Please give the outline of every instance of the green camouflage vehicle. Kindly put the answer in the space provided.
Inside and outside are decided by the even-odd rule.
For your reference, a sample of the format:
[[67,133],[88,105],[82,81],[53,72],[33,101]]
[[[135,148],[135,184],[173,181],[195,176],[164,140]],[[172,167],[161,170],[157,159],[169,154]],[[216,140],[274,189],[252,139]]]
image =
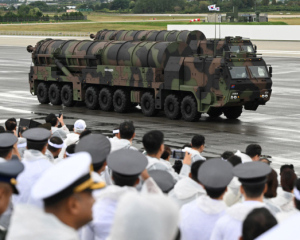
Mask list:
[[33,63],[29,75],[30,92],[37,96],[40,103],[46,104],[50,102],[54,105],[63,104],[70,107],[79,101],[85,101],[87,107],[91,109],[101,109],[105,111],[113,110],[120,113],[129,111],[131,107],[140,104],[143,114],[150,117],[155,115],[162,109],[170,120],[182,118],[187,121],[197,121],[203,113],[207,113],[212,117],[217,117],[223,114],[230,119],[236,119],[241,115],[243,107],[247,110],[256,110],[259,105],[265,105],[271,95],[272,79],[271,81],[272,68],[267,69],[266,63],[262,58],[254,57],[245,52],[232,54],[227,52],[221,57],[193,57],[191,48],[185,42],[113,41],[85,41],[69,40],[70,41],[46,39],[37,43],[35,47],[28,46],[27,50],[32,53],[32,59]]
[[155,30],[147,31],[142,30],[138,31],[117,30],[101,30],[96,35],[92,34],[89,36],[96,41],[108,41],[112,40],[121,41],[167,41],[171,42],[178,41],[182,41],[186,43],[190,46],[193,51],[193,54],[199,55],[218,56],[223,56],[224,51],[236,52],[240,52],[245,51],[254,54],[256,51],[256,46],[248,39],[244,39],[238,36],[234,37],[225,37],[225,39],[206,39],[205,34],[198,30],[192,31],[169,31],[165,30],[159,31]]

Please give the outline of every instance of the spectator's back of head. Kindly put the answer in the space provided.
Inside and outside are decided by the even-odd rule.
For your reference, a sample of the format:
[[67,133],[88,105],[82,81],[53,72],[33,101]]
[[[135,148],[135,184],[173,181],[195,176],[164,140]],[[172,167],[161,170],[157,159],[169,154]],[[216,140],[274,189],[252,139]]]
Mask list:
[[267,198],[275,198],[277,196],[277,192],[278,182],[277,175],[276,171],[272,169],[272,172],[268,175],[267,179],[267,183],[268,189],[266,193],[263,195]]
[[5,123],[5,127],[7,131],[12,131],[16,130],[17,124],[17,122],[15,118],[9,118]]
[[5,132],[5,128],[2,126],[0,126],[0,133],[4,133]]
[[201,147],[201,146],[205,144],[205,137],[201,135],[195,135],[192,139],[191,143],[192,147],[193,148],[197,149]]
[[132,121],[124,121],[124,122],[120,124],[119,129],[120,137],[121,139],[125,139],[129,140],[133,138],[135,133],[135,129],[134,125]]
[[199,182],[198,179],[198,171],[201,166],[205,161],[203,160],[199,160],[195,162],[191,165],[191,177],[194,181]]
[[280,168],[280,176],[285,169],[290,169],[294,171],[294,165],[292,164],[284,164],[286,165],[282,165]]
[[295,198],[294,199],[295,206],[300,212],[300,179],[297,179],[295,183],[294,194]]
[[84,130],[80,135],[79,139],[83,139],[82,138],[91,134],[93,133],[89,130]]
[[225,151],[221,156],[221,158],[224,160],[228,160],[232,155],[233,157],[234,153],[230,151]]
[[234,166],[235,166],[242,163],[242,159],[238,156],[236,155],[232,155],[232,156],[228,158],[228,162],[229,162]]
[[48,147],[47,147],[48,149],[52,154],[60,150],[63,146],[63,140],[61,138],[57,137],[53,136],[55,137],[52,137],[50,138],[48,143]]
[[73,144],[69,145],[66,149],[66,156],[68,157],[73,156],[71,155],[75,153],[76,144]]
[[164,141],[164,135],[161,131],[155,130],[154,130],[147,133],[143,136],[143,144],[147,154],[151,154],[149,155],[155,154],[159,152],[160,148]]
[[50,123],[52,127],[55,127],[57,124],[58,120],[56,116],[54,115],[56,114],[50,113],[50,115],[49,113],[45,119],[46,123]]
[[265,208],[257,208],[250,212],[246,218],[243,223],[242,232],[242,238],[240,239],[247,240],[253,240],[276,225],[277,221],[274,216],[270,213],[270,211]]
[[260,145],[256,144],[251,144],[247,146],[246,150],[246,154],[252,158],[256,156],[260,157],[262,152],[262,149]]
[[172,153],[171,148],[170,147],[165,145],[165,148],[163,149],[165,149],[162,155],[161,156],[162,159],[167,160],[168,160]]
[[297,177],[295,173],[292,169],[288,168],[287,168],[283,170],[281,174],[281,185],[283,190],[288,192],[292,192],[292,191],[294,187],[295,182],[297,179]]

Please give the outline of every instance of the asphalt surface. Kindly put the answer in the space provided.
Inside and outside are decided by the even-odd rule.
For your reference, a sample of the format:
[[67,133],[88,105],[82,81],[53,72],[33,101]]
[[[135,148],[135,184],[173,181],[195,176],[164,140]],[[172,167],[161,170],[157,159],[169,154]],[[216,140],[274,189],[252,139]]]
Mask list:
[[[223,116],[214,120],[203,114],[199,122],[189,123],[182,120],[168,120],[162,112],[158,117],[150,118],[144,116],[138,108],[127,114],[120,114],[113,112],[104,112],[100,110],[89,110],[82,104],[72,108],[64,108],[65,123],[71,128],[77,119],[84,119],[87,123],[88,129],[109,135],[116,126],[125,119],[134,121],[136,128],[136,138],[133,143],[137,148],[142,148],[141,142],[143,134],[150,130],[158,129],[165,133],[165,143],[174,148],[179,147],[189,142],[194,134],[203,134],[206,138],[206,147],[203,155],[209,157],[219,156],[222,152],[239,150],[244,151],[248,144],[257,143],[263,147],[263,154],[272,156],[272,166],[278,170],[281,164],[290,163],[296,165],[296,170],[300,173],[299,155],[300,129],[299,122],[300,118],[299,105],[300,86],[299,75],[299,59],[288,55],[284,57],[275,57],[271,55],[263,57],[267,63],[273,65],[273,93],[271,99],[266,106],[260,106],[256,112],[244,111],[241,117],[237,120],[228,120]],[[0,41],[0,122],[2,126],[8,117],[25,118],[33,118],[41,122],[48,113],[57,113],[61,110],[61,106],[43,105],[39,104],[36,97],[29,94],[28,74],[31,63],[31,57],[25,47],[9,46],[3,46]],[[34,39],[32,45],[37,41]]]

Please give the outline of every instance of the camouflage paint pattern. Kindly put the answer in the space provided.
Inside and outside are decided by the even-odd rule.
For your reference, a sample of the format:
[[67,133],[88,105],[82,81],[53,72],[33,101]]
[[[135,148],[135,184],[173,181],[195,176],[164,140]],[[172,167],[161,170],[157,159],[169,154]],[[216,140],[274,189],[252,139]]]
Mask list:
[[[239,53],[224,52],[222,56],[217,57],[199,56],[193,57],[191,48],[185,42],[159,42],[137,41],[83,41],[71,40],[67,41],[47,39],[37,43],[32,52],[32,58],[34,65],[31,69],[29,77],[31,92],[36,95],[37,84],[42,81],[49,82],[60,82],[64,84],[70,83],[73,87],[74,94],[73,98],[77,101],[84,101],[84,90],[89,86],[110,87],[114,90],[120,88],[127,89],[130,94],[132,102],[139,103],[143,93],[149,91],[155,94],[155,108],[162,109],[165,97],[169,94],[177,94],[182,97],[192,94],[198,102],[198,112],[208,112],[210,108],[219,107],[245,106],[245,109],[255,110],[258,105],[263,105],[270,99],[272,83],[270,75],[263,77],[254,77],[250,70],[250,66],[259,66],[267,70],[265,60],[245,52]],[[230,72],[235,67],[244,67],[248,77],[241,79],[233,79]]]
[[92,33],[91,37],[96,41],[106,41],[110,40],[123,41],[168,41],[172,42],[177,41],[184,42],[188,44],[193,40],[205,40],[206,38],[202,32],[197,30],[193,31],[186,31],[188,30],[180,31],[166,31],[168,30],[157,31],[153,30],[149,31],[145,31],[141,30],[137,31],[130,31],[122,30],[118,31],[112,30],[103,30],[94,35]]
[[[218,56],[222,56],[224,51],[229,51],[233,52],[240,51],[245,51],[241,46],[249,46],[249,49],[252,49],[251,53],[255,53],[254,48],[252,42],[248,39],[244,39],[240,36],[232,37],[226,37],[223,39],[206,39],[205,35],[200,31],[169,31],[165,30],[159,31],[155,30],[149,31],[128,31],[122,30],[118,31],[110,30],[99,31],[96,35],[93,35],[94,40],[101,41],[115,40],[120,41],[167,41],[171,42],[180,41],[187,43],[191,48],[193,50],[193,54],[197,55]],[[238,48],[230,48],[233,46],[238,46]],[[216,47],[216,53],[214,51]]]

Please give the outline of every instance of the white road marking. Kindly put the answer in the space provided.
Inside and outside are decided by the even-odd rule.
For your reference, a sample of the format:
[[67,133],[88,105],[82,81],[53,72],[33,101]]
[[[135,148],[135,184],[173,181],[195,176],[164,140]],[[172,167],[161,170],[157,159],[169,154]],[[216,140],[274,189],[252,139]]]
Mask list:
[[24,113],[29,114],[27,113],[32,113],[32,111],[25,110],[21,109],[11,108],[0,106],[0,110],[8,111],[20,113]]

